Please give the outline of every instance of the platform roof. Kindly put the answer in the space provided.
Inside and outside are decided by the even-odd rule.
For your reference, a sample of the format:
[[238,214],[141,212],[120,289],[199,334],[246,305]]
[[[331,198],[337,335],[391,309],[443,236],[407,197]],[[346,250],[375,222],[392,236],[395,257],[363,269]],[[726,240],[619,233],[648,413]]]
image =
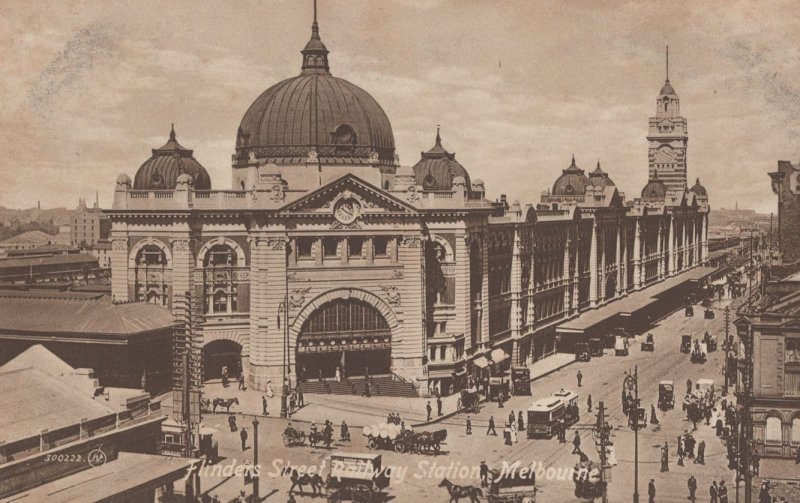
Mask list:
[[559,325],[555,331],[562,333],[582,333],[591,328],[618,315],[629,315],[639,311],[646,307],[660,301],[659,297],[676,287],[688,282],[704,279],[718,269],[713,267],[696,267],[661,282],[632,293],[621,299],[615,300],[598,308],[584,312],[577,317]]
[[187,470],[196,460],[183,458],[120,452],[117,459],[96,467],[90,468],[21,493],[4,500],[9,503],[28,503],[39,502],[58,503],[116,501],[128,501],[137,494],[137,490],[146,487],[154,488],[168,481],[175,481],[184,477]]

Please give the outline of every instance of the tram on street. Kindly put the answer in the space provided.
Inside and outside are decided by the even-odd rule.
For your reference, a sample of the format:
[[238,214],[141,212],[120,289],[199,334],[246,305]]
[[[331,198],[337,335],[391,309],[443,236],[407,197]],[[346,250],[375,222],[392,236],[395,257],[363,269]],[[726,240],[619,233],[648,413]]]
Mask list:
[[559,422],[565,416],[565,404],[559,397],[552,396],[535,401],[528,409],[527,414],[527,438],[552,438],[556,433],[556,429]]

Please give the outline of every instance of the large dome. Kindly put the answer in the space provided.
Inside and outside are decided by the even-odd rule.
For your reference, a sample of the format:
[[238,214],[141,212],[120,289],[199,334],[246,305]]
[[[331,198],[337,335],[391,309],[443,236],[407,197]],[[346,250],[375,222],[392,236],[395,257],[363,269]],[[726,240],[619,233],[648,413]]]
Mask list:
[[556,181],[553,186],[552,194],[558,196],[569,196],[584,195],[586,191],[586,187],[590,184],[589,178],[585,175],[583,170],[577,167],[574,156],[573,156],[571,165],[566,169],[562,170],[562,174]]
[[374,98],[358,86],[330,74],[326,48],[319,37],[318,25],[315,19],[310,40],[302,52],[303,60],[301,75],[276,83],[258,97],[243,116],[237,135],[236,152],[238,160],[247,161],[253,153],[258,159],[267,158],[267,163],[290,164],[305,162],[311,151],[315,151],[322,163],[339,164],[364,164],[370,162],[387,165],[395,165],[395,147],[392,129],[388,117]]
[[183,174],[187,174],[192,177],[195,190],[211,190],[211,182],[208,173],[198,161],[194,159],[192,150],[183,148],[177,141],[173,126],[168,142],[159,149],[152,149],[152,156],[140,166],[134,178],[133,190],[174,190],[177,185],[178,177]]

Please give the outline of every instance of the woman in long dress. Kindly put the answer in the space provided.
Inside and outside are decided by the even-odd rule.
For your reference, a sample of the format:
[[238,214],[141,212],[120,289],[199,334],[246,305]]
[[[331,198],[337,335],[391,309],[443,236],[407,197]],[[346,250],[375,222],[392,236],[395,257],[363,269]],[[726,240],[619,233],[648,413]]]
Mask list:
[[336,367],[335,375],[335,379],[337,383],[340,383],[341,381],[341,367],[339,366]]
[[266,391],[266,396],[269,398],[273,398],[274,396],[274,390],[270,381],[267,382]]

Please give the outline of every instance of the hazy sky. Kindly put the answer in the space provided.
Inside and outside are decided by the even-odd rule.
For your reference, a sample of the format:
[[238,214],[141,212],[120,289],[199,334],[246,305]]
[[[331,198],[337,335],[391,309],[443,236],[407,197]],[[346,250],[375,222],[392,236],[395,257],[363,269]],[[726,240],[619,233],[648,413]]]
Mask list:
[[[580,168],[593,169],[598,159],[628,198],[638,195],[647,178],[647,122],[664,79],[664,45],[670,45],[670,79],[679,96],[689,130],[688,162],[690,185],[698,175],[709,190],[712,207],[751,207],[768,212],[776,206],[767,174],[780,159],[800,161],[800,2],[654,1],[650,2],[592,1],[549,2],[482,0],[319,0],[321,37],[329,49],[332,73],[364,88],[380,102],[391,120],[401,164],[412,166],[433,143],[436,124],[441,124],[443,143],[475,177],[484,179],[490,198],[507,192],[509,199],[535,203],[575,155]],[[238,123],[251,102],[271,84],[300,72],[300,53],[310,34],[311,0],[52,2],[0,1],[0,96],[0,205],[14,207],[76,205],[78,197],[93,198],[97,189],[102,206],[110,206],[116,176],[123,171],[132,177],[151,151],[165,143],[173,121],[179,139],[210,172],[214,189],[230,188],[230,165]]]

